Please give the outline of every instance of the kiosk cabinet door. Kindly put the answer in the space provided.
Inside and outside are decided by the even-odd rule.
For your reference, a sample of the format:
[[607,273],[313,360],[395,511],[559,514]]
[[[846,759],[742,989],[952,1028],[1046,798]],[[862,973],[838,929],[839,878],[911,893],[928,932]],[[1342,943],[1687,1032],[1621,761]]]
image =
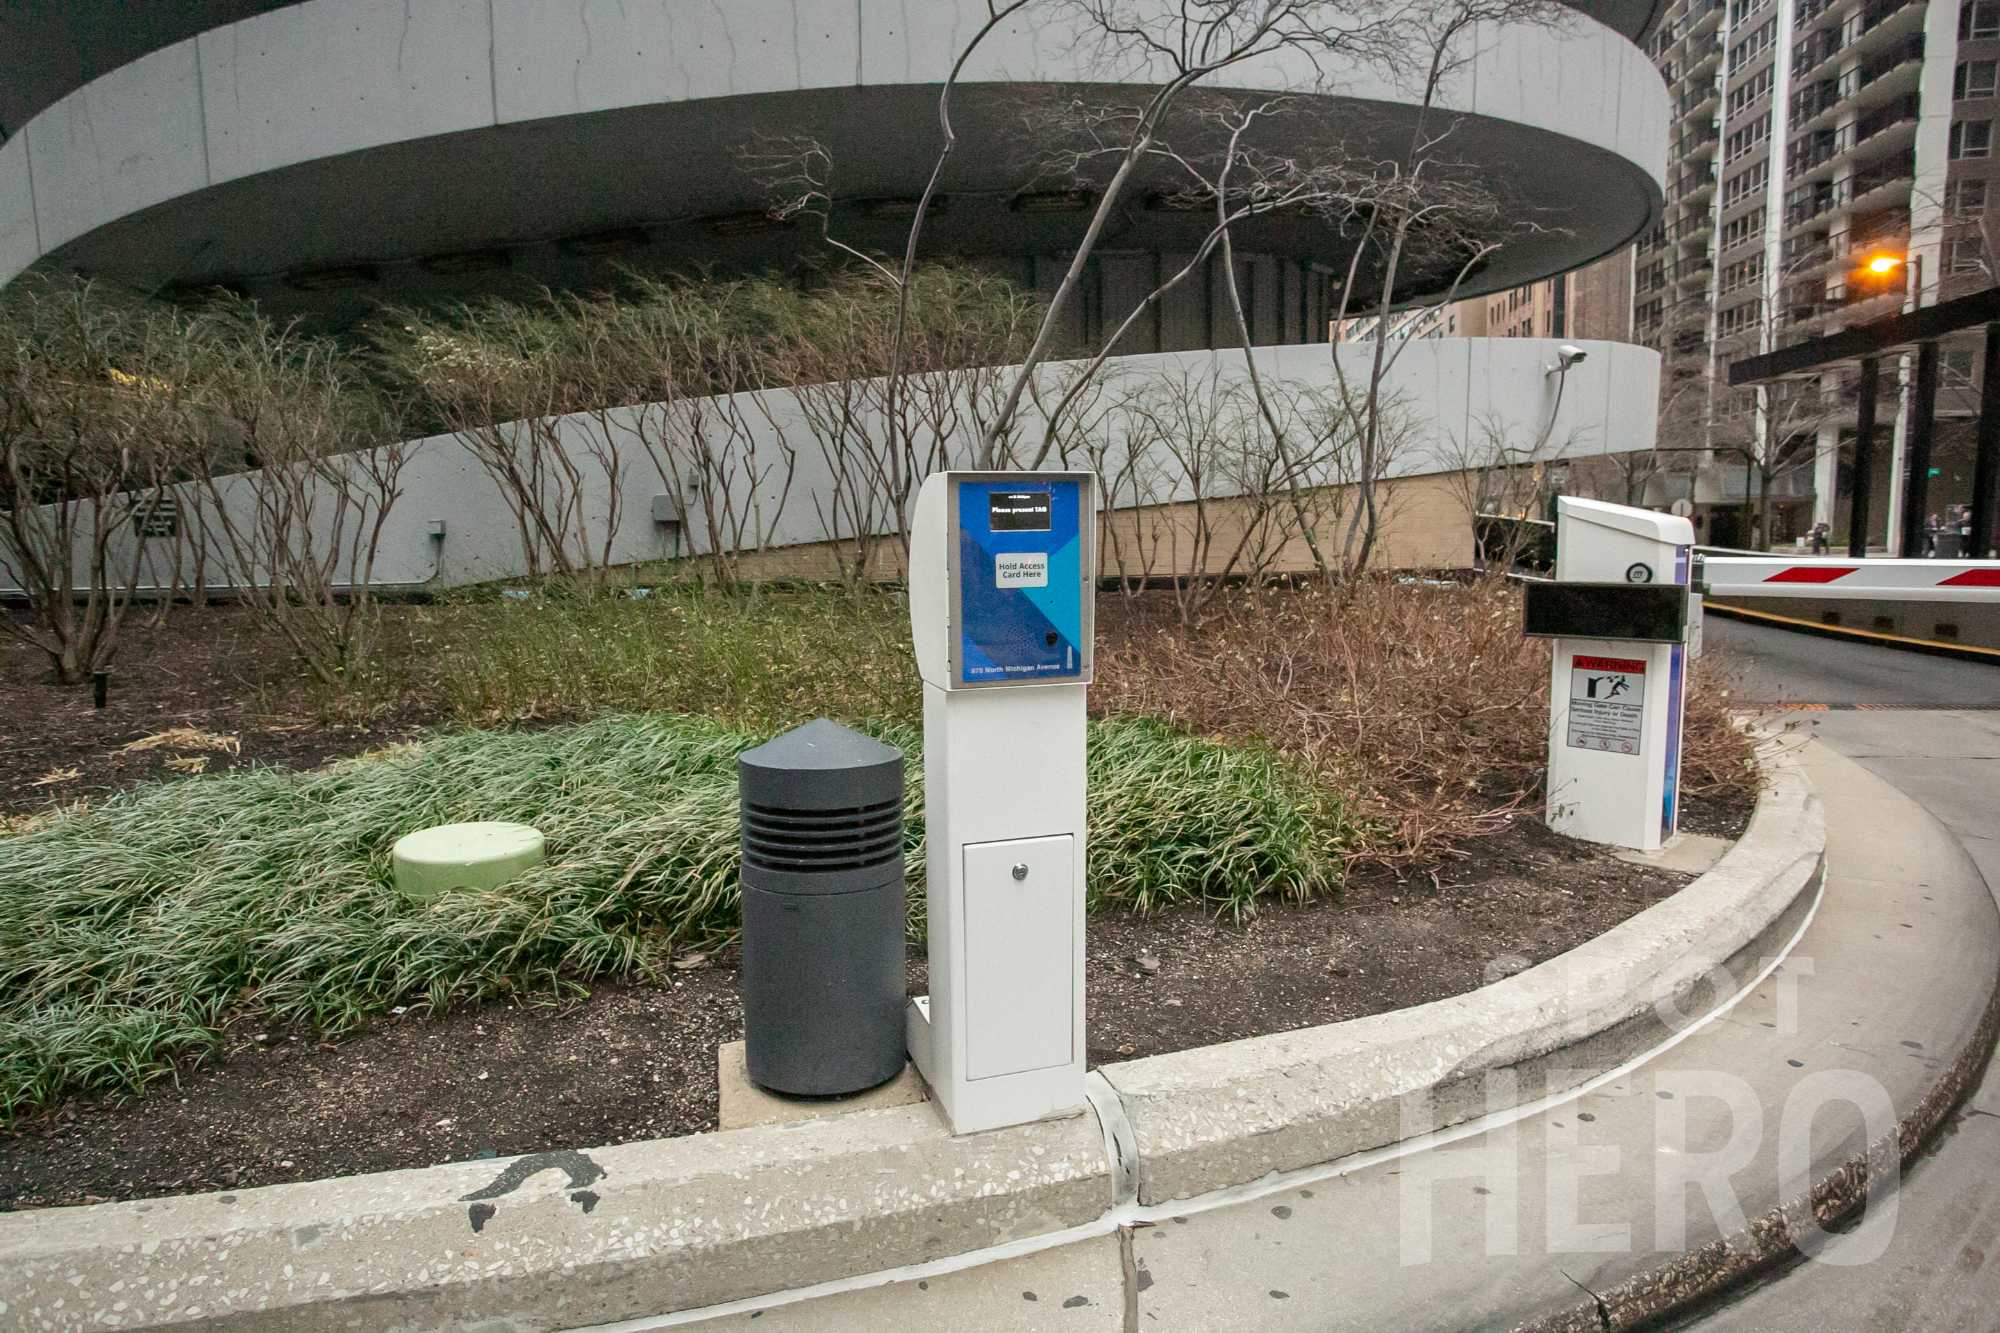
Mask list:
[[1075,900],[1073,836],[1061,836],[967,844],[963,852],[966,1077],[977,1079],[1068,1064],[1073,1041],[1072,973]]

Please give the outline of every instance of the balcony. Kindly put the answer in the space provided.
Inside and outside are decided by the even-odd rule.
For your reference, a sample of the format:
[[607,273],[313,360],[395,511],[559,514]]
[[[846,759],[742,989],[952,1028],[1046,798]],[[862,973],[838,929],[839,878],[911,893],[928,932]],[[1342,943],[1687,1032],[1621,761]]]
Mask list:
[[1833,236],[1831,242],[1835,253],[1852,258],[1876,249],[1885,248],[1907,253],[1910,231],[1910,218],[1906,209],[1898,208],[1873,214],[1859,215],[1851,219],[1846,233]]
[[1847,182],[1821,182],[1793,191],[1786,204],[1785,225],[1788,229],[1798,227],[1845,206],[1849,198]]
[[1896,313],[1901,309],[1906,297],[1903,287],[1899,284],[1883,290],[1865,290],[1845,289],[1836,301],[1830,301],[1828,315],[1837,315],[1847,327]]
[[1818,182],[1798,187],[1788,193],[1785,220],[1786,229],[1796,228],[1819,217],[1851,211],[1864,212],[1879,208],[1897,198],[1906,196],[1913,181],[1914,168],[1912,154],[1906,149],[1890,160],[1872,165],[1849,179],[1836,182]]
[[1676,155],[1685,161],[1705,160],[1713,157],[1720,138],[1719,122],[1712,119],[1687,129],[1679,137],[1675,147]]
[[1706,166],[1683,172],[1676,178],[1675,188],[1682,203],[1695,204],[1704,201],[1712,195],[1717,179],[1715,167],[1711,164]]
[[1740,273],[1732,278],[1725,274],[1722,284],[1718,287],[1718,300],[1726,300],[1738,293],[1760,291],[1765,273],[1759,268],[1752,271]]
[[1699,86],[1692,92],[1683,98],[1677,110],[1677,118],[1683,120],[1704,116],[1712,117],[1720,102],[1720,98],[1712,80]]
[[1857,173],[1849,184],[1849,207],[1856,212],[1864,212],[1879,208],[1898,198],[1906,197],[1914,180],[1914,165],[1911,152],[1905,151],[1890,160],[1879,163]]
[[1791,100],[1789,112],[1790,128],[1796,133],[1813,128],[1813,123],[1834,110],[1842,99],[1836,80],[1827,79],[1819,82],[1794,95]]
[[1677,292],[1685,293],[1705,288],[1713,273],[1713,263],[1705,250],[1693,258],[1684,258],[1673,266],[1673,285]]
[[1857,118],[1852,128],[1855,145],[1867,142],[1883,132],[1903,125],[1914,125],[1919,117],[1919,97],[1914,93],[1909,93],[1873,109]]
[[1805,76],[1836,54],[1842,48],[1838,30],[1829,28],[1815,31],[1793,45],[1791,72],[1794,80]]
[[1927,0],[1876,0],[1841,25],[1813,29],[1793,45],[1791,77],[1796,81],[1805,78],[1834,55],[1841,52],[1867,57],[1894,45],[1898,39],[1913,36],[1919,39]]
[[1786,162],[1786,179],[1791,182],[1801,181],[1822,168],[1830,175],[1835,157],[1843,151],[1842,140],[1851,133],[1851,126],[1838,131],[1823,130],[1795,139],[1787,149]]
[[1735,233],[1725,232],[1721,241],[1720,251],[1725,257],[1749,248],[1762,248],[1765,236],[1765,229],[1761,223],[1758,226]]
[[1844,13],[1851,0],[1802,0],[1793,13],[1792,29],[1795,34],[1801,34]]
[[1924,0],[1878,0],[1864,8],[1857,19],[1847,25],[1846,49],[1853,53],[1865,56],[1898,37],[1920,32],[1927,5]]
[[1924,36],[1919,32],[1891,44],[1841,77],[1837,85],[1840,98],[1854,101],[1864,108],[1915,91],[1924,56]]
[[1914,136],[1918,114],[1918,97],[1913,93],[1893,100],[1836,131],[1821,130],[1794,140],[1787,152],[1787,181],[1804,181],[1823,169],[1830,174],[1856,150],[1865,146],[1877,149],[1890,150],[1907,146]]
[[1834,249],[1827,235],[1807,233],[1786,241],[1781,248],[1781,265],[1788,275],[1803,277],[1818,273],[1831,263],[1834,255]]

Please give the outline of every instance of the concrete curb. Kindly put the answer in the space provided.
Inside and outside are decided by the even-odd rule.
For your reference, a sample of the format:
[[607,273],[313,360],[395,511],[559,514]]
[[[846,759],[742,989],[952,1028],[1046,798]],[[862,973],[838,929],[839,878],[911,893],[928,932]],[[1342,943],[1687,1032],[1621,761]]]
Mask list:
[[208,1195],[0,1216],[0,1327],[29,1329],[130,1328],[164,1324],[257,1325],[291,1330],[480,1327],[489,1333],[582,1325],[733,1299],[1046,1234],[1101,1217],[1112,1197],[1103,1138],[1088,1114],[954,1140],[927,1104],[738,1131]]
[[[1167,1202],[1344,1157],[1571,1088],[1668,1038],[1720,1002],[1789,936],[1808,906],[1823,867],[1825,831],[1821,805],[1794,759],[1780,751],[1771,757],[1767,786],[1745,835],[1714,868],[1674,896],[1548,963],[1460,996],[1371,1017],[1138,1060],[1104,1068],[1137,1132],[1142,1202]],[[1504,1069],[1510,1080],[1485,1077]]]
[[163,1324],[337,1328],[469,1328],[514,1333],[692,1311],[822,1284],[876,1286],[920,1265],[967,1267],[1116,1231],[1134,1204],[1184,1198],[1327,1162],[1578,1084],[1664,1039],[1726,998],[1807,910],[1823,866],[1824,815],[1797,763],[1778,754],[1747,834],[1716,867],[1680,893],[1563,957],[1469,994],[1391,1014],[1106,1067],[1101,1072],[1130,1123],[1108,1139],[1094,1114],[954,1139],[930,1106],[910,1106],[684,1138],[210,1195],[0,1215],[0,1328],[125,1328]]

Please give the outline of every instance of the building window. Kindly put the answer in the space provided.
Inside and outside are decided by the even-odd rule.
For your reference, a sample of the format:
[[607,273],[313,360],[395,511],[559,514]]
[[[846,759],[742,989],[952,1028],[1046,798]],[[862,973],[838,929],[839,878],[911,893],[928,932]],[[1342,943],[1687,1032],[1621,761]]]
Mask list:
[[1947,266],[1949,271],[1955,273],[1970,273],[1984,270],[1986,257],[1983,237],[1974,234],[1951,237],[1947,247]]
[[1761,254],[1745,260],[1726,266],[1722,274],[1721,292],[1726,294],[1756,283],[1763,275],[1763,262]]
[[1731,134],[1727,141],[1725,151],[1725,162],[1733,161],[1766,139],[1770,131],[1771,117],[1769,111]]
[[1741,84],[1731,88],[1728,97],[1728,113],[1733,116],[1769,93],[1773,85],[1775,69],[1766,67]]
[[1950,127],[1949,156],[1953,161],[1968,158],[1982,158],[1990,155],[1992,126],[1990,120],[1957,121]]
[[1761,313],[1761,300],[1753,300],[1722,311],[1718,318],[1718,336],[1727,337],[1743,332],[1755,326]]
[[1954,181],[1948,195],[1950,213],[1961,217],[1977,214],[1984,211],[1988,182],[1978,179]]
[[1764,210],[1759,208],[1725,223],[1722,230],[1722,247],[1729,248],[1754,238],[1760,238],[1764,230],[1765,220]]
[[1739,172],[1725,181],[1723,188],[1723,204],[1728,206],[1764,188],[1769,178],[1769,162],[1767,158]]
[[1959,35],[1961,39],[2000,37],[2000,0],[1975,0],[1960,9]]
[[1729,50],[1728,71],[1734,73],[1743,63],[1766,50],[1772,45],[1775,37],[1776,20],[1774,16]]
[[1996,88],[1996,62],[1989,60],[1961,61],[1956,67],[1954,82],[1954,98],[1959,100],[1989,98],[1994,95]]

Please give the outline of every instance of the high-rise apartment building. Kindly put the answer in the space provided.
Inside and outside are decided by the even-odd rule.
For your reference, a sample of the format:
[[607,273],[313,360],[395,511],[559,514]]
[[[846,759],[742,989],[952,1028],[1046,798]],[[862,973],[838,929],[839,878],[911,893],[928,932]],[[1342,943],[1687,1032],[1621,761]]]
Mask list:
[[[1852,396],[1839,376],[1761,390],[1728,390],[1728,362],[1988,285],[1993,281],[1988,178],[1992,172],[2000,0],[1675,0],[1646,46],[1669,85],[1672,113],[1666,207],[1660,224],[1639,245],[1634,262],[1634,337],[1663,353],[1661,446],[1696,454],[1692,499],[1724,505],[1769,496],[1770,532],[1710,533],[1710,540],[1784,539],[1821,518],[1845,528],[1843,434],[1853,426]],[[1969,495],[1969,414],[1976,406],[1974,336],[1945,348],[1932,501],[1938,508]],[[1906,388],[1882,406],[1896,416],[1895,449],[1882,451],[1875,494],[1889,499],[1870,526],[1878,534],[1896,531],[1909,396]]]
[[1526,337],[1622,341],[1631,339],[1631,251],[1626,249],[1566,274],[1457,304],[1467,336]]

